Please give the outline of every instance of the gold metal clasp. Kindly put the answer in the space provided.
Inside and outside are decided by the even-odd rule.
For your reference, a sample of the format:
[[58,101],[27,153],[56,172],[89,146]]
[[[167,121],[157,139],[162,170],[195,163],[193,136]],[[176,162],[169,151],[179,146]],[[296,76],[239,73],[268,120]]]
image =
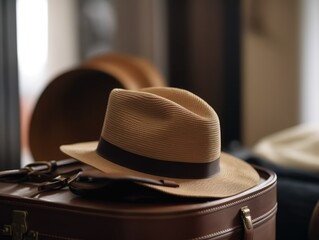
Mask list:
[[12,239],[15,240],[22,240],[24,236],[27,231],[27,224],[26,220],[27,212],[18,210],[14,210],[13,212],[12,219],[12,223],[11,227],[12,231]]
[[242,219],[245,229],[249,230],[253,228],[252,220],[250,212],[250,209],[246,206],[244,207],[242,207],[241,210],[242,216],[241,214]]
[[0,229],[0,234],[6,236],[11,236],[13,240],[37,240],[38,238],[38,232],[34,231],[28,231],[27,220],[26,222],[27,213],[26,211],[16,210],[14,210],[12,214],[12,221],[11,225],[3,225]]
[[252,220],[250,209],[246,206],[245,206],[241,208],[241,216],[244,227],[244,239],[247,240],[252,240],[253,238],[254,232]]

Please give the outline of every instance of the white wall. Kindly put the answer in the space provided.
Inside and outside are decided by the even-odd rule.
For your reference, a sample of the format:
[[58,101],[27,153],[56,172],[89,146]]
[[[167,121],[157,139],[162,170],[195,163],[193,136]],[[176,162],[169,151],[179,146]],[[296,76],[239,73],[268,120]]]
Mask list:
[[302,0],[301,3],[301,72],[301,86],[300,90],[301,98],[301,122],[306,123],[312,122],[319,123],[319,65],[318,67],[319,59],[319,0]]

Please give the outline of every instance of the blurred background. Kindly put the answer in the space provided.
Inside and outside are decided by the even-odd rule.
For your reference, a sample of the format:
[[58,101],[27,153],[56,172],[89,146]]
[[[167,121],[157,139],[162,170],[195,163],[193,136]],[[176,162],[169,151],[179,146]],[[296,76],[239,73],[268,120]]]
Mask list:
[[[28,126],[33,107],[44,88],[56,76],[76,66],[84,60],[97,54],[111,52],[123,52],[145,58],[152,62],[165,77],[168,85],[188,89],[206,100],[217,112],[221,120],[223,148],[235,142],[250,148],[264,136],[298,124],[319,121],[318,95],[319,87],[319,4],[319,0],[200,0],[177,0],[173,1],[163,0],[25,0],[10,1],[6,0],[1,2],[2,63],[0,114],[3,122],[0,126],[0,135],[2,167],[8,167],[20,161],[17,148],[21,149],[22,162],[33,161],[28,153]],[[19,97],[18,102],[13,99],[18,93]]]

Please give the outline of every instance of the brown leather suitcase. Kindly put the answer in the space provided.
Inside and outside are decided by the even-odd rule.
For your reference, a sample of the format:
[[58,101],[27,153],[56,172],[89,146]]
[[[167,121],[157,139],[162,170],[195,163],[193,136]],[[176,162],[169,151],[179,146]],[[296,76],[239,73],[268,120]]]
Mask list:
[[66,188],[41,193],[30,198],[30,193],[34,190],[35,186],[29,183],[10,183],[0,182],[0,239],[28,240],[79,239],[97,240],[102,239],[166,239],[185,239],[202,240],[206,239],[231,240],[275,240],[275,223],[277,207],[276,194],[276,176],[273,172],[260,167],[255,167],[261,178],[260,184],[235,196],[215,200],[162,202],[133,201],[129,202],[118,201],[120,202],[85,198],[77,196]]

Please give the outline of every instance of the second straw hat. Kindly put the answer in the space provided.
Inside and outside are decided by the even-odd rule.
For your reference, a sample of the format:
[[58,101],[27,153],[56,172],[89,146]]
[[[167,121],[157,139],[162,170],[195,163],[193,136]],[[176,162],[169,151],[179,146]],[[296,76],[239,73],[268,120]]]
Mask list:
[[[143,58],[121,53],[108,53],[91,58],[76,68],[65,72],[53,79],[44,90],[37,101],[32,114],[29,133],[29,144],[32,155],[35,161],[42,161],[59,160],[66,157],[59,150],[59,145],[70,143],[77,141],[87,141],[94,140],[99,136],[105,112],[105,104],[112,89],[116,88],[137,89],[145,87],[160,86],[165,86],[165,81],[161,74],[150,62]],[[91,126],[87,129],[85,126]]]

